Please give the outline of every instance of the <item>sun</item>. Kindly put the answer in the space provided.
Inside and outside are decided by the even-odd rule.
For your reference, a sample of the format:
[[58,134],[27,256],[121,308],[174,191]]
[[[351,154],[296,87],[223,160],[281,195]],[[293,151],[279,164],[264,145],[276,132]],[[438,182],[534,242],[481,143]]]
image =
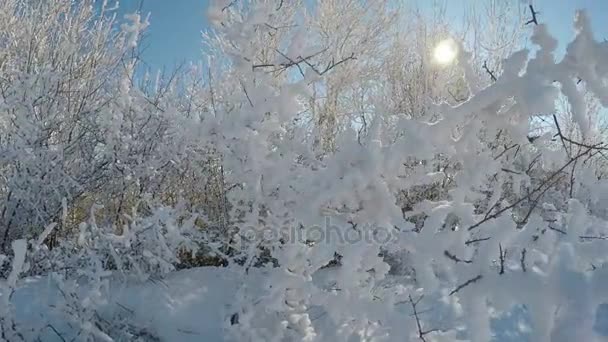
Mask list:
[[458,54],[458,47],[456,43],[453,39],[449,38],[443,40],[438,43],[433,52],[433,57],[436,62],[441,65],[447,65],[453,62],[456,58]]

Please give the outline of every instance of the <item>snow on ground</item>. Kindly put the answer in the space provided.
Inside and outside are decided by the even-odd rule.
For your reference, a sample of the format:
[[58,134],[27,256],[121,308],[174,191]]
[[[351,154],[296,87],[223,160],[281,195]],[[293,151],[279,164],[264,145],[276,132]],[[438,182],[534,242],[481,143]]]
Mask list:
[[117,294],[117,302],[135,312],[138,323],[147,326],[154,335],[161,337],[163,341],[223,341],[223,329],[226,321],[235,310],[230,311],[230,305],[240,284],[240,274],[223,268],[207,267],[181,271],[177,272],[165,280],[148,282],[143,288],[135,287],[126,287]]
[[[229,324],[230,317],[237,309],[230,307],[234,302],[237,291],[243,282],[243,273],[239,269],[206,267],[179,271],[162,280],[151,280],[139,285],[124,280],[112,282],[112,297],[108,302],[106,315],[129,313],[133,324],[145,330],[152,336],[158,336],[161,341],[226,341],[225,329]],[[65,323],[53,316],[51,307],[60,294],[50,277],[22,279],[11,299],[17,310],[17,320],[21,322],[34,322],[41,321],[41,317],[51,317],[52,325],[64,339],[70,341],[77,333]],[[493,319],[494,341],[500,342],[513,341],[527,341],[529,332],[532,327],[526,323],[526,313],[520,308],[512,312]],[[607,333],[608,310],[600,304],[595,329],[603,334]],[[41,341],[48,342],[63,341],[48,327]],[[332,277],[328,274],[324,274],[316,281],[326,281]],[[247,277],[260,277],[262,272],[250,273]],[[248,283],[262,284],[262,281],[254,282],[249,279]],[[331,273],[331,269],[322,271]]]
[[[108,313],[133,313],[133,324],[143,328],[153,336],[157,336],[163,341],[223,341],[225,321],[232,313],[229,306],[240,284],[238,272],[225,268],[206,267],[179,271],[162,280],[151,280],[135,286],[123,281],[113,281],[111,298],[108,304]],[[50,308],[59,294],[57,288],[51,280],[46,278],[25,279],[13,295],[12,300],[16,307],[18,321],[34,322],[40,320],[40,316],[54,317]],[[75,332],[63,322],[52,319],[54,327],[66,341],[74,337]],[[62,341],[57,335],[48,328],[48,334],[44,335],[44,342]]]

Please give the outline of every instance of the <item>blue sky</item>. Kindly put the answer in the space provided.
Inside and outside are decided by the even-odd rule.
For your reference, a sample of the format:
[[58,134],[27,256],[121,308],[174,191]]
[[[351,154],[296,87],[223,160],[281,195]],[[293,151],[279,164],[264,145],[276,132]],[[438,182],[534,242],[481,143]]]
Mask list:
[[574,34],[572,27],[575,10],[581,8],[586,10],[591,19],[595,34],[597,40],[608,39],[608,0],[536,0],[534,3],[536,9],[542,13],[539,16],[539,21],[547,24],[550,33],[559,39],[561,44],[565,44],[573,38]]
[[571,38],[573,34],[571,22],[572,24],[573,15],[576,9],[581,8],[586,9],[592,20],[593,27],[598,35],[597,38],[608,37],[608,27],[606,24],[608,20],[608,1],[604,0],[536,0],[535,4],[541,12],[540,19],[546,22],[551,32],[560,37],[564,37]]
[[[201,33],[207,26],[205,14],[208,4],[208,0],[143,0],[142,14],[150,13],[150,26],[147,30],[146,37],[142,44],[146,48],[143,55],[144,61],[150,65],[154,70],[163,66],[172,67],[184,61],[201,60],[203,55]],[[121,14],[138,11],[141,0],[122,0],[120,4]]]
[[[147,47],[144,53],[144,59],[154,70],[165,66],[171,67],[183,61],[200,60],[203,55],[201,40],[201,31],[208,27],[205,17],[208,0],[143,0],[142,13],[150,12],[151,25],[143,45]],[[540,13],[539,21],[547,24],[551,33],[555,35],[562,43],[566,42],[573,36],[572,23],[575,8],[585,8],[591,16],[595,30],[598,39],[608,38],[608,0],[533,0],[534,5]],[[126,13],[135,11],[139,8],[141,0],[122,0],[121,5],[121,12]],[[461,0],[448,0],[448,11],[458,11]],[[428,4],[432,0],[418,0],[422,4]],[[459,12],[447,14],[459,15]],[[482,2],[485,0],[476,0]]]

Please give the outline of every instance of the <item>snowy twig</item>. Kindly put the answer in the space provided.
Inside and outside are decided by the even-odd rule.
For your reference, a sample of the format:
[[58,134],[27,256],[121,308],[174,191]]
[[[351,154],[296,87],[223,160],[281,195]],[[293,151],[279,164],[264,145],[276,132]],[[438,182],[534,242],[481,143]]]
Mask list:
[[244,92],[249,103],[251,107],[254,107],[254,105],[249,95],[245,86],[242,81],[240,82],[243,92]]
[[486,238],[481,238],[473,239],[465,241],[465,245],[469,245],[474,243],[486,241],[491,239],[491,237],[484,237]]
[[549,176],[539,185],[526,195],[520,198],[516,201],[510,205],[503,208],[499,210],[493,214],[490,214],[492,210],[488,211],[482,220],[470,226],[467,230],[472,230],[478,227],[484,223],[498,217],[505,212],[516,207],[518,205],[525,200],[530,198],[531,196],[539,191],[543,190],[548,183],[553,181],[553,179],[569,166],[576,160],[581,157],[587,154],[591,151],[591,147],[585,151],[580,153],[576,156],[572,158],[565,164],[560,168]]
[[320,71],[314,66],[307,61],[305,59],[304,61],[309,67],[319,75],[323,75],[329,71],[337,66],[350,60],[352,60],[356,59],[354,53],[352,53],[351,56],[345,58],[337,62],[333,59],[328,64],[324,70]]
[[518,222],[517,221],[518,226],[522,226],[526,224],[529,218],[534,210],[538,205],[540,201],[544,194],[556,184],[563,179],[562,177],[558,177],[556,180],[546,186],[544,190],[542,190],[538,196],[533,200],[533,204],[529,207],[526,214],[522,220]]
[[497,81],[497,79],[494,74],[489,68],[486,61],[484,61],[483,66],[482,66],[484,70],[488,73],[492,81]]
[[305,63],[309,65],[311,64],[307,61],[321,54],[328,49],[324,49],[317,52],[304,57],[299,56],[295,59],[290,58],[286,55],[281,52],[278,49],[274,50],[283,57],[288,60],[288,63],[283,63],[275,64],[277,63],[255,64],[251,66],[253,70],[260,68],[267,68],[272,67],[276,69],[271,71],[275,72],[290,68],[293,66],[299,66],[300,63]]
[[510,150],[519,146],[519,144],[515,144],[511,146],[504,145],[504,150],[495,157],[494,156],[494,160],[498,160],[500,158],[507,152]]
[[532,16],[533,17],[524,24],[527,25],[533,23],[536,25],[538,25],[537,16],[537,14],[540,14],[540,12],[535,11],[533,7],[530,3],[529,8]]
[[418,337],[419,337],[421,341],[426,342],[426,340],[424,336],[435,331],[437,331],[437,329],[426,330],[426,331],[422,329],[422,325],[420,321],[419,314],[417,310],[417,306],[419,302],[423,299],[423,295],[419,297],[415,302],[411,296],[412,295],[408,295],[410,304],[411,304],[413,310],[413,314],[415,318],[418,331]]
[[552,227],[550,224],[548,227],[549,229],[560,233],[564,235],[566,235],[568,234],[564,231],[558,228]]
[[223,12],[236,4],[237,0],[234,0],[232,1],[221,9],[222,13]]
[[465,287],[482,279],[483,277],[480,273],[479,275],[475,277],[468,280],[450,292],[449,295],[450,296],[458,292]]
[[499,243],[499,256],[500,266],[499,275],[501,275],[505,273],[505,262],[507,253],[507,249],[504,249],[503,251],[502,244]]
[[606,236],[579,236],[580,239],[587,240],[608,240],[608,237]]
[[48,323],[46,327],[51,329],[55,334],[58,337],[64,342],[66,341],[64,337],[59,333],[53,325],[49,324]]
[[571,157],[570,152],[565,143],[565,138],[563,134],[562,133],[559,123],[555,114],[553,114],[553,119],[557,129],[559,137],[563,147],[567,154],[570,159]]
[[464,263],[468,263],[466,264],[472,263],[472,260],[467,260],[461,259],[456,256],[452,254],[447,250],[444,251],[444,257],[445,255],[448,259],[452,260],[457,263],[461,262]]

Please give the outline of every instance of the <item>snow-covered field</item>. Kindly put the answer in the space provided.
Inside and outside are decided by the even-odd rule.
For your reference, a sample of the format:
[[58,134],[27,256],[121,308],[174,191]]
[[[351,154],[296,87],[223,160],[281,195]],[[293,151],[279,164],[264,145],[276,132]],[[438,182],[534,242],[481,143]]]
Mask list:
[[[121,315],[150,336],[154,336],[162,341],[173,342],[223,341],[230,340],[227,334],[231,316],[235,313],[235,309],[231,307],[245,276],[249,278],[248,284],[263,284],[260,272],[250,272],[246,276],[240,269],[205,267],[174,272],[164,280],[151,280],[143,284],[137,284],[121,279],[113,279],[111,295],[102,316]],[[53,315],[53,305],[60,294],[53,280],[47,277],[23,279],[20,286],[12,296],[12,302],[15,306],[17,321],[34,325],[49,318],[50,326],[44,327],[43,342],[56,342],[69,341],[78,336],[78,330]],[[517,309],[508,314],[494,317],[492,324],[494,336],[493,341],[500,342],[531,341],[528,336],[532,328],[523,309]],[[594,328],[608,340],[608,306],[600,305]],[[316,326],[320,328],[326,325],[323,318],[325,314],[314,307],[309,312]],[[326,269],[315,278],[315,282],[328,282],[336,269]],[[440,322],[442,313],[436,310],[433,314]],[[393,282],[399,281],[398,277],[391,277],[386,281]],[[409,306],[403,305],[402,310],[410,310]],[[142,341],[155,340],[149,336]],[[427,310],[433,311],[432,305]],[[251,281],[257,277],[259,281]]]
[[[230,304],[240,284],[238,273],[221,268],[207,267],[176,272],[163,280],[151,280],[143,284],[135,285],[120,281],[112,281],[112,297],[108,299],[105,315],[122,315],[127,317],[130,322],[164,341],[222,341],[224,325],[231,314]],[[53,280],[46,278],[24,279],[23,286],[16,290],[11,300],[15,307],[18,321],[35,323],[42,320],[41,316],[53,317],[52,306],[60,294]],[[50,321],[61,337],[49,327],[44,335],[44,342],[71,340],[79,333],[65,322],[55,318]]]

